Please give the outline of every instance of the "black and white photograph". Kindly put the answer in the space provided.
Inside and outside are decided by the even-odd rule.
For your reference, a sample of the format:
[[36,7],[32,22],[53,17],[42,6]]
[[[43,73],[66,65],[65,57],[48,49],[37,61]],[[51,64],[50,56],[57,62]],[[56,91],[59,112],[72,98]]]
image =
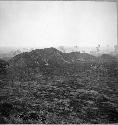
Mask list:
[[59,0],[55,1],[16,1],[0,1],[0,124],[118,124],[118,39],[117,32],[118,24],[117,26],[118,16],[118,2],[114,0],[82,1],[63,1]]

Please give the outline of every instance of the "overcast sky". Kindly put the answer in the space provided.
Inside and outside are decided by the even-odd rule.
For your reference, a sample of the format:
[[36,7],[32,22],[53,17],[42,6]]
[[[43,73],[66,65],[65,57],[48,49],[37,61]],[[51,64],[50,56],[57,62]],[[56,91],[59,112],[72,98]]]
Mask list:
[[0,46],[15,47],[45,47],[65,45],[66,46],[76,45],[81,46],[96,46],[101,43],[101,46],[112,45],[112,46],[116,44],[117,42],[117,10],[116,3],[114,2],[96,2],[88,1],[90,2],[74,1],[20,1],[0,1]]

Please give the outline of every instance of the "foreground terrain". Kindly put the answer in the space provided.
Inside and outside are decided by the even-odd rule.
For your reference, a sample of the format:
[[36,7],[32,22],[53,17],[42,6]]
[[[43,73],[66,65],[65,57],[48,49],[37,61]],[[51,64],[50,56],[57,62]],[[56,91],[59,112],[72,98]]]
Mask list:
[[54,48],[49,48],[45,49],[39,50],[34,50],[30,52],[24,53],[19,54],[12,58],[7,61],[0,60],[0,123],[8,123],[12,124],[27,123],[51,124],[69,124],[90,123],[94,124],[111,123],[118,123],[118,65],[117,58],[113,57],[109,55],[105,54],[99,57],[95,57],[86,53],[73,52],[71,53],[63,53],[59,51]]

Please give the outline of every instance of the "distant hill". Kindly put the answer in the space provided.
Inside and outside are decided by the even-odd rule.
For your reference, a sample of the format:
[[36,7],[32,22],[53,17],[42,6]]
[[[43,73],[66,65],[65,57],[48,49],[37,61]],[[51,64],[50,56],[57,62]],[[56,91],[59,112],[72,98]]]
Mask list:
[[63,63],[64,63],[63,57],[62,56],[62,52],[59,51],[54,48],[46,48],[44,49],[39,49],[33,50],[30,52],[25,52],[17,55],[11,59],[9,60],[10,64],[15,64],[15,65],[23,67],[27,65],[28,66],[41,66],[46,65],[44,66],[52,65],[54,63],[58,64]]
[[99,62],[104,62],[108,63],[117,61],[117,58],[111,55],[107,54],[102,54],[102,55],[98,57]]
[[[68,53],[63,53],[60,51],[52,47],[50,48],[40,49],[32,50],[31,52],[27,52],[21,53],[15,56],[8,61],[10,65],[11,70],[14,70],[12,71],[16,76],[19,74],[25,74],[21,76],[28,78],[30,73],[31,77],[32,75],[31,74],[35,74],[37,73],[35,72],[49,75],[52,74],[58,74],[56,75],[72,73],[80,70],[84,70],[87,69],[88,66],[83,65],[81,64],[86,63],[88,64],[88,62],[95,61],[96,57],[93,56],[89,54],[85,53],[74,52]],[[80,68],[77,68],[78,67]]]
[[53,48],[38,49],[30,51],[32,52],[28,52],[22,53],[17,55],[11,59],[10,58],[10,62],[20,66],[31,65],[29,64],[33,65],[34,64],[39,66],[40,64],[43,65],[47,65],[45,66],[52,65],[54,63],[58,65],[64,64],[68,64],[73,63],[79,61],[77,62],[83,61],[81,62],[92,61],[96,59],[97,58],[87,53],[72,52],[70,53],[63,53],[60,51],[52,47]]
[[96,57],[91,55],[87,53],[73,52],[69,53],[64,53],[67,57],[71,59],[72,62],[78,62],[76,61],[81,62],[79,61],[83,62],[90,61],[95,61],[96,59]]
[[18,79],[34,79],[38,77],[40,77],[41,74],[46,76],[47,75],[61,75],[72,74],[82,72],[87,70],[91,68],[92,65],[97,65],[95,64],[99,63],[99,65],[103,63],[109,63],[117,61],[116,58],[110,55],[106,54],[104,54],[98,57],[96,57],[87,53],[73,52],[67,53],[63,53],[60,51],[52,47],[50,48],[40,49],[32,50],[31,52],[27,52],[21,53],[15,56],[8,61],[10,66],[9,66],[11,70],[12,73],[10,74],[14,74],[14,77]]

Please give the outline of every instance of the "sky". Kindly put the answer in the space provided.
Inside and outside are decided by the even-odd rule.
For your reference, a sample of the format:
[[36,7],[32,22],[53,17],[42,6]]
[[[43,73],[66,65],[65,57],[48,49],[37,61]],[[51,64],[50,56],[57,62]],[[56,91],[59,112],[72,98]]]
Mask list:
[[89,47],[96,46],[99,44],[102,46],[108,46],[106,45],[114,46],[117,42],[117,7],[115,2],[106,2],[84,1],[31,1],[0,1],[0,46],[3,47],[34,47],[38,48],[39,47],[72,46],[76,45],[79,46],[84,46]]

